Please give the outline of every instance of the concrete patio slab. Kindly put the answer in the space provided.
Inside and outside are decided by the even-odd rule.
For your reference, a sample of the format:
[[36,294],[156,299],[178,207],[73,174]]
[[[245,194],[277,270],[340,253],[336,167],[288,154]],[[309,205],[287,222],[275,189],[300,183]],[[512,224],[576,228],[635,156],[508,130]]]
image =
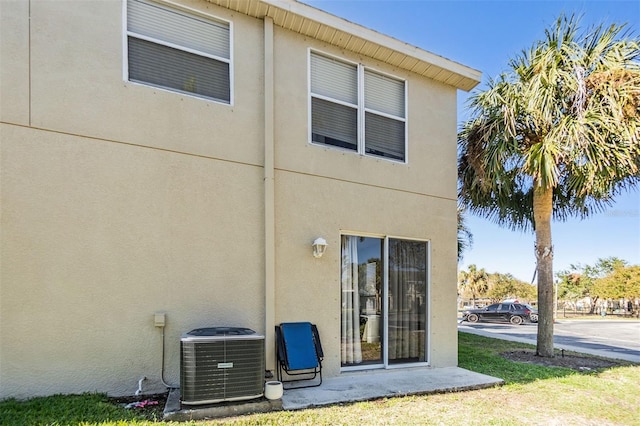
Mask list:
[[295,389],[286,389],[281,400],[270,401],[264,398],[248,401],[228,402],[199,407],[197,406],[181,407],[179,399],[180,389],[171,389],[164,413],[165,420],[190,420],[225,417],[260,412],[282,410],[296,410],[327,405],[410,395],[453,392],[480,389],[502,385],[504,380],[456,367],[442,368],[417,367],[386,370],[370,370],[346,373],[337,377],[325,378],[321,386]]
[[362,401],[388,397],[423,394],[453,392],[486,388],[500,385],[504,383],[502,379],[489,376],[456,367],[442,368],[433,368],[418,367],[392,370],[371,370],[347,373],[339,376],[325,379],[320,387],[285,390],[282,400],[282,407],[286,410],[293,410],[339,403]]

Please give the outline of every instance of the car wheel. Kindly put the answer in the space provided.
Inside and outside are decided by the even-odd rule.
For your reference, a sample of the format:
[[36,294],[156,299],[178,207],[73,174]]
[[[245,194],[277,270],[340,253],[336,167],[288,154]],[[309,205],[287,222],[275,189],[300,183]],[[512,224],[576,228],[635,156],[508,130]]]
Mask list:
[[516,316],[512,316],[510,319],[511,324],[518,325],[522,324],[523,320],[523,318],[519,316],[515,315]]
[[537,323],[538,321],[538,316],[536,315],[531,315],[530,318],[531,322]]
[[478,315],[474,314],[469,314],[467,317],[467,321],[470,322],[475,323],[479,320]]

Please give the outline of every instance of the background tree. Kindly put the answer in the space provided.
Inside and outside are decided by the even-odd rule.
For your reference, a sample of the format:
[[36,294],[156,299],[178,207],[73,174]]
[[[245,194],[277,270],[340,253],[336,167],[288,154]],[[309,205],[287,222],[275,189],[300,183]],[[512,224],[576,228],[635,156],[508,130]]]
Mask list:
[[596,281],[612,274],[616,269],[625,267],[627,261],[614,257],[599,258],[594,265],[571,264],[568,271],[560,271],[556,275],[560,281],[559,284],[559,298],[566,300],[570,300],[574,302],[582,298],[587,297],[591,297],[591,304],[590,313],[594,313],[597,301],[602,297],[607,298],[612,296],[604,296],[593,290]]
[[476,305],[475,301],[478,296],[484,294],[488,288],[488,275],[484,269],[477,269],[476,265],[469,265],[469,270],[464,272],[464,270],[459,273],[458,284],[462,291],[471,295],[472,305],[474,308]]
[[562,300],[569,300],[573,302],[589,295],[589,287],[588,280],[583,279],[582,273],[576,271],[574,265],[571,265],[570,270],[559,271],[556,275],[559,279],[558,294],[558,298]]
[[623,266],[616,267],[613,272],[602,278],[595,280],[592,290],[593,293],[604,299],[621,299],[634,300],[640,297],[640,266],[636,266],[627,267]]
[[474,213],[515,229],[534,230],[537,267],[539,318],[537,341],[537,355],[553,357],[553,308],[554,304],[553,253],[551,234],[551,219],[564,220],[572,216],[585,217],[604,208],[623,190],[634,187],[640,182],[640,65],[637,61],[640,55],[640,40],[623,31],[624,26],[595,27],[579,34],[579,19],[561,16],[552,27],[545,31],[545,37],[509,62],[509,71],[488,83],[488,88],[470,97],[471,119],[464,123],[458,137],[459,200],[463,206]]
[[528,303],[535,301],[536,299],[537,290],[535,286],[517,279],[511,274],[494,273],[489,275],[489,288],[486,294],[492,301],[497,302],[507,299],[517,299],[521,302]]

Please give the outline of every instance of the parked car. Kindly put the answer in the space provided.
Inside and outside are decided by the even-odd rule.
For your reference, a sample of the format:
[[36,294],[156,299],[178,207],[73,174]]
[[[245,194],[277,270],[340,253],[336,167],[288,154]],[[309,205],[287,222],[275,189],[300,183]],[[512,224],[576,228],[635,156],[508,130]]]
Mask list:
[[508,322],[515,325],[519,325],[525,322],[538,323],[538,314],[537,310],[529,305],[521,303],[504,302],[490,305],[484,308],[466,310],[463,314],[462,321],[466,321],[474,323],[480,321],[497,321]]

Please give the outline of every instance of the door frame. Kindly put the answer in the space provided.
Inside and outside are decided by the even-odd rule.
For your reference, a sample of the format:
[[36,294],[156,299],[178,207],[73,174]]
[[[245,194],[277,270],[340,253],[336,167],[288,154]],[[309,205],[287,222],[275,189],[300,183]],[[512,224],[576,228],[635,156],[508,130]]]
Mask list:
[[[376,369],[393,369],[422,366],[430,366],[431,332],[431,323],[430,319],[431,307],[431,240],[420,238],[378,234],[353,231],[341,230],[338,240],[341,241],[343,236],[361,237],[368,238],[376,238],[382,240],[383,244],[382,275],[382,309],[383,313],[382,320],[382,363],[346,366],[342,366],[342,359],[340,359],[340,372],[345,372]],[[389,338],[388,334],[389,318],[389,302],[388,298],[389,286],[389,272],[388,268],[389,264],[389,240],[398,240],[418,242],[422,242],[426,244],[426,266],[425,277],[426,281],[425,290],[426,307],[425,316],[425,361],[389,364],[388,351]],[[340,290],[342,290],[342,282],[340,278]],[[342,322],[342,313],[338,318]],[[342,271],[340,269],[339,276],[341,277]],[[341,268],[343,262],[339,262]]]

